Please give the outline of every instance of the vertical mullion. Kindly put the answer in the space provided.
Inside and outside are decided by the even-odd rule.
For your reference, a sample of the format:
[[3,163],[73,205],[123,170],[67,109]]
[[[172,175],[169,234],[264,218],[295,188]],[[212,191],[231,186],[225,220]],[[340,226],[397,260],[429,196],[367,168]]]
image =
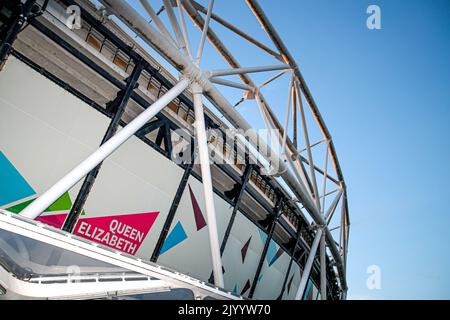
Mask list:
[[249,164],[246,167],[243,177],[240,191],[238,196],[235,201],[233,210],[223,239],[222,242],[220,250],[221,254],[222,255],[224,251],[233,225],[239,208],[239,205],[243,196],[250,177],[252,170],[253,165]]
[[281,300],[284,293],[287,281],[291,270],[292,264],[295,258],[296,250],[297,252],[297,247],[301,238],[301,233],[303,226],[303,224],[299,229],[298,233],[297,234],[297,238],[294,247],[292,251],[290,260],[287,271],[285,276],[280,294],[280,295],[277,300]]
[[279,196],[276,207],[273,213],[272,214],[273,216],[273,220],[271,224],[270,228],[268,232],[267,237],[257,268],[251,287],[249,294],[249,298],[252,298],[256,288],[257,282],[261,272],[263,266],[264,260],[267,254],[268,248],[274,232],[278,219],[281,214],[282,203],[282,199],[281,196]]
[[160,251],[165,241],[178,207],[182,196],[193,168],[194,160],[194,156],[193,143],[191,143],[191,156],[190,163],[188,163],[186,167],[173,200],[167,216],[151,257],[150,261],[155,262],[159,259]]

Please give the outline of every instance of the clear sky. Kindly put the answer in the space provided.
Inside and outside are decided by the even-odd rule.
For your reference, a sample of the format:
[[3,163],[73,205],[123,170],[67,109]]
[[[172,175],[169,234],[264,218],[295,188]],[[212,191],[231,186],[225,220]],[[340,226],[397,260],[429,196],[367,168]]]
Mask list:
[[[298,63],[332,135],[348,187],[351,227],[347,273],[350,299],[450,299],[450,229],[450,150],[448,140],[450,136],[450,2],[446,0],[372,0],[336,0],[259,0],[262,6]],[[244,29],[256,25],[254,20],[250,19],[241,0],[216,0],[216,6],[221,14]],[[367,7],[373,3],[381,8],[381,30],[370,30],[366,27]],[[372,265],[380,266],[381,274],[381,290],[369,290],[366,284],[367,268]],[[257,127],[262,125],[257,119],[257,109],[244,107],[240,111]],[[260,65],[265,64],[242,48],[243,65]],[[285,103],[273,108],[283,113]],[[198,43],[198,36],[192,35],[192,43]],[[267,95],[281,95],[276,89]],[[265,36],[263,31],[259,29],[258,39]],[[204,51],[212,50],[207,44]]]
[[[333,137],[348,187],[351,222],[348,268],[349,298],[403,299],[450,299],[450,150],[449,146],[450,128],[450,2],[446,0],[382,1],[343,0],[339,1],[311,0],[282,1],[264,0],[261,4],[298,62]],[[369,4],[377,4],[381,10],[382,30],[366,29],[366,10]],[[379,265],[381,272],[381,290],[369,290],[366,285],[367,269],[371,265]]]

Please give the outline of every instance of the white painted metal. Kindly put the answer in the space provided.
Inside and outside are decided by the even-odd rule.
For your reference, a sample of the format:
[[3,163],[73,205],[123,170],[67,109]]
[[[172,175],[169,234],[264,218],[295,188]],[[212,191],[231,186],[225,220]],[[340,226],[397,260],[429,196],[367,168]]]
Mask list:
[[287,69],[280,72],[266,80],[262,83],[259,86],[258,84],[258,89],[260,89],[267,85],[281,76],[288,71]]
[[148,0],[140,0],[141,5],[142,5],[152,20],[156,25],[160,31],[169,42],[176,47],[178,47],[178,45],[174,40],[168,31],[163,23],[156,14],[152,7],[151,6],[148,2]]
[[235,75],[239,74],[252,73],[264,72],[280,70],[285,70],[291,68],[287,65],[276,65],[272,66],[265,66],[255,67],[237,68],[233,69],[215,70],[209,71],[209,72],[212,77],[219,76]]
[[241,299],[228,292],[209,286],[204,282],[178,272],[115,250],[100,246],[96,243],[45,225],[39,222],[30,220],[10,212],[0,209],[0,229],[6,230],[33,239],[101,261],[147,276],[156,278],[167,283],[172,288],[190,288],[202,297],[211,296],[220,299]]
[[22,211],[20,215],[33,219],[37,217],[63,194],[76,184],[80,180],[132,136],[152,118],[159,112],[169,103],[180,94],[188,87],[189,83],[188,79],[182,79],[180,82],[138,116],[126,125],[123,129],[119,131],[99,148],[46,191]]
[[[310,145],[311,148],[320,144],[325,141],[327,141],[326,139],[322,139]],[[299,151],[298,152],[299,154],[307,150],[307,148],[304,148]]]
[[194,82],[191,87],[193,92],[194,107],[195,115],[195,123],[194,123],[199,153],[202,178],[205,199],[207,222],[208,220],[208,228],[212,261],[213,267],[214,283],[220,287],[224,287],[224,283],[222,269],[222,265],[216,215],[215,210],[212,181],[211,177],[209,153],[204,116],[204,111],[202,99],[202,89],[200,85]]
[[177,20],[172,7],[170,0],[163,0],[164,6],[166,10],[170,22],[173,30],[175,34],[177,42],[186,55],[189,56],[189,54],[184,38],[182,34]]
[[311,270],[317,250],[318,247],[322,236],[323,230],[322,228],[321,228],[317,230],[313,243],[311,246],[307,261],[301,277],[301,279],[295,298],[295,300],[301,300],[303,296],[307,283],[308,282]]
[[286,141],[288,133],[290,115],[291,107],[291,102],[293,86],[293,78],[291,78],[288,89],[288,95],[286,111],[285,118],[284,131],[282,140],[281,151],[283,156],[286,156]]
[[[141,36],[144,40],[155,48],[192,81],[197,81],[202,88],[204,93],[213,101],[229,120],[237,127],[244,130],[251,129],[248,124],[232,107],[229,103],[214,87],[204,74],[187,59],[181,55],[176,48],[172,45],[169,40],[162,36],[157,32],[138,14],[125,2],[116,0],[103,0],[109,10],[114,13]],[[325,223],[320,211],[320,204],[314,204],[304,191],[301,186],[298,179],[287,170],[284,161],[276,155],[269,159],[280,168],[278,173],[281,174],[287,185],[303,203],[318,225],[323,227]],[[342,265],[341,256],[337,254],[333,238],[325,226],[325,231],[331,252],[336,261],[338,266]],[[253,146],[261,143],[257,135],[252,135],[248,137]],[[202,36],[206,37],[206,27],[210,24],[205,21],[205,25]],[[318,201],[319,196],[316,189],[316,201]],[[310,161],[310,167],[314,168],[312,161]],[[333,161],[335,156],[333,152]],[[212,0],[210,4],[212,8]],[[296,91],[300,92],[300,88]],[[212,10],[209,10],[210,15]],[[315,185],[317,190],[317,183]],[[342,272],[340,271],[342,277]]]
[[325,223],[328,225],[331,220],[332,217],[339,201],[343,193],[343,191],[341,188],[333,201],[329,207],[328,210],[324,216]]
[[208,31],[211,15],[214,2],[214,0],[210,0],[208,7],[207,14],[203,28],[200,42],[196,58],[196,63],[198,67],[200,64],[201,58],[203,51],[204,46]]
[[297,101],[300,112],[300,116],[302,124],[303,131],[305,143],[307,151],[310,171],[310,177],[312,181],[314,192],[314,199],[318,210],[320,211],[320,203],[318,190],[316,178],[315,173],[314,164],[311,149],[307,125],[301,94],[301,91],[297,83],[296,91]]
[[231,81],[225,79],[215,78],[211,78],[211,82],[218,84],[227,86],[248,91],[254,91],[252,90],[255,89],[250,86],[243,84]]
[[322,233],[320,243],[320,277],[321,279],[320,284],[321,300],[327,300],[327,285],[326,264],[326,240],[325,233]]
[[182,8],[181,0],[177,0],[177,2],[178,12],[181,24],[182,31],[183,33],[184,41],[186,45],[186,47],[190,60],[193,61],[192,51],[191,50],[189,38],[188,34],[184,17],[184,14]]
[[328,152],[329,154],[328,142],[327,142],[325,150],[325,154],[324,167],[323,172],[324,170],[323,180],[323,184],[322,195],[323,195],[322,200],[322,204],[321,208],[323,214],[325,210],[325,203],[326,195],[325,197],[326,191],[327,176],[328,162]]

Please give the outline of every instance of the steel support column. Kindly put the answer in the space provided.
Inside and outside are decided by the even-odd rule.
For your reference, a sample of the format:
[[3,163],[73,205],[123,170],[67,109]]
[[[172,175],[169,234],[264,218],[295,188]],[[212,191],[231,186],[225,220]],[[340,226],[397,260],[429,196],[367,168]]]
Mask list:
[[327,289],[326,260],[326,239],[325,234],[326,233],[322,232],[320,243],[320,280],[321,278],[320,284],[321,300],[327,300]]
[[323,229],[321,228],[319,229],[318,229],[309,253],[308,258],[303,271],[301,279],[295,298],[295,300],[301,300],[303,296],[306,286],[310,276],[310,274],[316,254],[318,246],[320,242],[322,237]]
[[224,287],[224,283],[222,269],[222,263],[221,259],[216,217],[213,193],[213,188],[210,167],[210,162],[207,138],[204,115],[204,109],[202,101],[202,96],[203,88],[197,83],[193,83],[192,88],[194,104],[195,117],[195,121],[194,125],[195,129],[195,135],[197,139],[203,185],[205,200],[208,228],[214,279],[215,286]]
[[[142,70],[142,64],[137,63],[127,81],[128,82],[126,88],[118,93],[116,99],[110,103],[110,108],[115,111],[105,134],[100,144],[101,146],[112,137],[116,132],[119,126],[121,119],[132,93],[136,86]],[[99,172],[102,165],[102,161],[87,175],[82,185],[75,201],[68,215],[62,229],[68,232],[72,232],[78,220]]]
[[279,196],[276,207],[273,213],[272,212],[273,218],[273,219],[269,229],[268,232],[266,240],[257,268],[252,284],[250,289],[249,296],[247,297],[251,298],[253,297],[256,287],[263,265],[269,246],[270,242],[272,239],[276,224],[281,214],[282,203],[281,198]]
[[63,194],[71,188],[87,174],[131,137],[143,126],[175,98],[188,87],[189,83],[188,79],[182,79],[175,86],[143,112],[129,123],[120,131],[108,140],[89,156],[58,181],[33,202],[23,210],[20,214],[28,218],[35,219],[47,208]]

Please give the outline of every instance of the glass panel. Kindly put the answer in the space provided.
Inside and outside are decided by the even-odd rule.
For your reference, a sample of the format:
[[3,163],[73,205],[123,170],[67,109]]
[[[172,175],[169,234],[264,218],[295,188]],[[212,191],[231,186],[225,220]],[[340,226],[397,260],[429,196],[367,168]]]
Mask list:
[[24,236],[4,230],[0,230],[0,265],[10,272],[14,274],[20,279],[29,279],[38,276],[47,275],[62,275],[73,274],[74,270],[82,274],[103,273],[121,273],[130,271],[105,262],[101,261],[58,247]]

